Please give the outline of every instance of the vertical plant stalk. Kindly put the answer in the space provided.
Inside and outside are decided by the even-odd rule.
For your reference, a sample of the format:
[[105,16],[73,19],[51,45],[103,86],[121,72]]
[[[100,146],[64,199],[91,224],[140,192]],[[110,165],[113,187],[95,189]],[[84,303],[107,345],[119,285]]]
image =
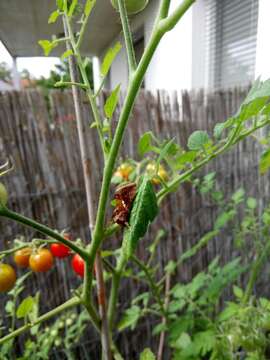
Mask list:
[[[169,294],[170,290],[171,278],[171,274],[169,273],[167,273],[165,283],[165,300],[164,305],[165,311],[167,311],[169,304],[170,298]],[[162,360],[163,358],[163,353],[165,341],[165,337],[166,333],[165,331],[162,331],[160,335],[158,351],[157,358],[157,360]],[[165,327],[167,323],[167,321],[166,317],[163,317],[162,319],[162,323]]]
[[[79,90],[77,86],[72,85],[72,91],[73,95],[76,118],[79,140],[83,170],[86,193],[87,205],[90,231],[92,236],[95,220],[95,212],[93,206],[93,202],[90,177],[90,166],[91,162],[87,152],[87,148],[84,133],[85,135],[85,128],[83,122]],[[101,337],[102,349],[104,360],[112,360],[109,328],[107,319],[106,296],[105,286],[103,276],[103,270],[100,252],[97,252],[95,258],[95,268],[97,284],[99,311],[101,319]],[[91,307],[92,302],[91,295],[91,284],[92,276],[85,276],[84,283],[84,290],[83,297],[86,304],[86,308]],[[69,56],[69,66],[71,81],[75,83],[77,81],[76,76],[76,65],[74,56]],[[67,26],[66,19],[63,18],[65,34],[68,38],[69,34]],[[88,260],[85,267],[87,272],[92,270]],[[71,49],[69,42],[66,42],[67,46],[67,51]]]

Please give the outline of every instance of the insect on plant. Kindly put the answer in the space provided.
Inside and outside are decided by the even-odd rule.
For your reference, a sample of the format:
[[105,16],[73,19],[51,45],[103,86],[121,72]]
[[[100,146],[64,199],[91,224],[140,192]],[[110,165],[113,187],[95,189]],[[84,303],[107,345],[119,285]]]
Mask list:
[[[127,276],[126,268],[131,262],[141,269],[158,306],[150,311],[162,321],[164,331],[169,320],[168,305],[160,292],[164,290],[165,282],[156,285],[151,268],[151,259],[146,264],[136,257],[137,244],[147,231],[148,227],[156,218],[164,199],[201,168],[251,135],[270,124],[269,107],[268,102],[270,95],[270,80],[262,82],[257,80],[236,114],[221,123],[217,123],[210,136],[206,131],[196,130],[187,140],[187,144],[177,144],[174,139],[161,139],[150,131],[143,134],[138,143],[138,153],[142,160],[138,162],[128,159],[124,168],[119,162],[119,153],[132,110],[147,69],[162,38],[172,31],[196,0],[181,0],[174,10],[170,9],[171,0],[161,0],[159,10],[152,30],[152,34],[139,63],[136,61],[129,21],[129,14],[141,11],[147,6],[148,0],[112,0],[112,4],[118,12],[122,26],[124,44],[116,43],[105,55],[101,68],[102,84],[96,92],[91,88],[85,69],[89,59],[81,54],[82,41],[87,35],[87,25],[96,4],[96,0],[87,0],[80,4],[77,0],[56,0],[57,8],[50,16],[49,23],[62,20],[65,36],[58,38],[39,40],[46,56],[60,44],[66,44],[66,50],[62,55],[62,59],[68,59],[71,82],[59,81],[55,87],[68,86],[72,87],[84,175],[91,242],[85,246],[48,227],[11,210],[8,206],[8,191],[4,185],[0,183],[0,216],[27,226],[44,235],[45,239],[18,242],[11,248],[0,253],[1,257],[5,258],[14,253],[18,260],[18,264],[27,266],[27,259],[18,257],[19,250],[32,248],[28,263],[32,270],[38,272],[47,271],[53,267],[54,257],[63,258],[73,255],[72,265],[74,270],[82,279],[82,286],[74,292],[68,301],[47,313],[28,321],[20,328],[4,335],[0,340],[0,346],[33,327],[73,307],[80,305],[87,311],[90,321],[100,337],[102,348],[102,360],[123,359],[115,343],[115,335],[117,331],[118,297],[121,280]],[[94,118],[89,131],[95,131],[99,140],[104,162],[103,174],[97,211],[94,208],[88,174],[90,160],[87,156],[85,139],[83,131],[81,111],[78,100],[81,90],[86,95]],[[120,86],[116,87],[107,98],[104,108],[99,105],[98,98],[112,64],[123,45],[125,46],[129,70],[129,83],[115,131],[110,124],[119,100]],[[8,291],[15,284],[15,275],[5,262],[0,264],[0,291]],[[111,262],[101,254],[105,241],[117,232],[122,233],[122,241],[117,249],[111,253]],[[147,348],[141,355],[141,359],[155,359],[154,354]],[[133,316],[138,320],[138,305],[134,304],[132,312]],[[112,180],[116,173],[120,187],[116,188]],[[5,272],[9,274],[8,283],[1,274]],[[76,66],[79,71],[81,80],[76,79]],[[110,199],[110,189],[115,191],[114,199]],[[1,170],[3,176],[8,169],[6,165]],[[115,207],[111,218],[111,200]],[[159,359],[162,359],[162,345],[159,350]],[[146,304],[148,295],[144,296],[141,301]],[[51,245],[51,252],[46,246]],[[108,283],[105,289],[105,279]]]

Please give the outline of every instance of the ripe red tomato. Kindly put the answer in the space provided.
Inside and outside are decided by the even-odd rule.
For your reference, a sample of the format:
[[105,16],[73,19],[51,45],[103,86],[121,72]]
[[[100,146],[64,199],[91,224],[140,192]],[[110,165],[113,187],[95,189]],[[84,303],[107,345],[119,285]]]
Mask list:
[[[60,243],[53,243],[50,248],[53,255],[54,256],[58,258],[64,258],[69,256],[71,251],[70,252],[70,248]],[[68,234],[64,234],[64,237],[69,240],[70,238]]]
[[85,266],[84,261],[79,254],[75,254],[72,260],[72,266],[75,273],[79,275],[79,276],[83,278],[84,276],[84,270]]
[[7,292],[11,290],[15,284],[16,280],[16,275],[15,270],[11,266],[7,264],[1,263],[0,266],[0,292]]
[[29,259],[32,252],[32,249],[28,247],[27,247],[25,248],[24,248],[15,252],[14,256],[14,260],[17,266],[21,268],[27,268],[29,265]]
[[30,268],[35,272],[45,272],[51,269],[53,265],[53,256],[49,250],[43,248],[38,250],[38,251],[31,254],[29,261]]

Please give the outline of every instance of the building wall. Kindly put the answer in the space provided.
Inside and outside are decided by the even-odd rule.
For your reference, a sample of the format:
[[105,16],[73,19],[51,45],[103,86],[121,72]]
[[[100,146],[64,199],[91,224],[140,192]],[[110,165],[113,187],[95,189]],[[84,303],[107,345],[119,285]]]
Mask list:
[[[197,0],[193,7],[184,16],[180,22],[175,28],[163,38],[153,58],[145,77],[145,88],[153,91],[157,89],[162,89],[173,90],[209,88],[208,75],[207,56],[205,26],[205,0]],[[270,23],[268,14],[270,13],[270,0],[259,0],[259,7],[258,30],[255,77],[262,75],[263,78],[270,78],[270,44],[269,40],[270,28]],[[134,32],[138,31],[143,25],[144,28],[144,35],[146,45],[149,40],[153,26],[153,22],[159,6],[159,0],[152,0],[144,12],[136,16],[132,21],[132,28]],[[128,82],[128,67],[124,49],[123,48],[112,65],[110,76],[110,87],[114,89],[120,82],[122,85],[122,90],[126,89]],[[179,0],[172,0],[172,6],[171,11],[179,4]],[[120,35],[118,39],[124,45],[124,41]],[[99,60],[103,59],[103,53]]]
[[[163,89],[171,90],[180,89],[190,89],[192,78],[192,10],[190,10],[185,15],[180,23],[176,26],[174,30],[166,34],[162,40],[153,58],[145,77],[145,88],[150,90]],[[144,29],[145,44],[147,44],[150,38],[153,26],[154,19],[159,7],[159,0],[152,0],[144,12],[133,18],[132,23],[132,31],[137,32],[142,26]],[[126,89],[128,82],[128,67],[124,49],[122,49],[115,60],[111,68],[110,77],[110,84],[112,89],[120,83],[122,84],[122,90]],[[172,0],[171,11],[179,4],[179,0]],[[115,41],[120,40],[121,43],[124,44],[123,38],[120,36]],[[95,77],[96,87],[100,79]],[[102,59],[105,53],[99,57],[99,63]]]

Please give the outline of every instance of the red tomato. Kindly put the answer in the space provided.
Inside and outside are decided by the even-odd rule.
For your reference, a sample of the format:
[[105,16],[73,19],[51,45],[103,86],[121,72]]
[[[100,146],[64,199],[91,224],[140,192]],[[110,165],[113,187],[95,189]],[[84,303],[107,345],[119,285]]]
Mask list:
[[72,260],[72,266],[75,273],[79,275],[79,276],[83,278],[84,276],[84,267],[85,269],[84,261],[79,254],[75,254]]
[[53,255],[54,256],[58,258],[64,258],[69,256],[70,254],[70,248],[60,243],[53,243],[50,247],[50,249]]
[[21,268],[26,268],[29,266],[29,262],[30,256],[32,252],[32,249],[28,247],[24,248],[15,252],[14,256],[14,260],[17,266]]
[[30,268],[35,272],[45,272],[51,269],[53,265],[53,256],[51,252],[47,249],[42,248],[38,250],[38,251],[31,254],[29,261]]
[[10,291],[13,287],[16,281],[16,274],[14,270],[11,266],[7,264],[1,263],[0,266],[0,292],[6,292]]

